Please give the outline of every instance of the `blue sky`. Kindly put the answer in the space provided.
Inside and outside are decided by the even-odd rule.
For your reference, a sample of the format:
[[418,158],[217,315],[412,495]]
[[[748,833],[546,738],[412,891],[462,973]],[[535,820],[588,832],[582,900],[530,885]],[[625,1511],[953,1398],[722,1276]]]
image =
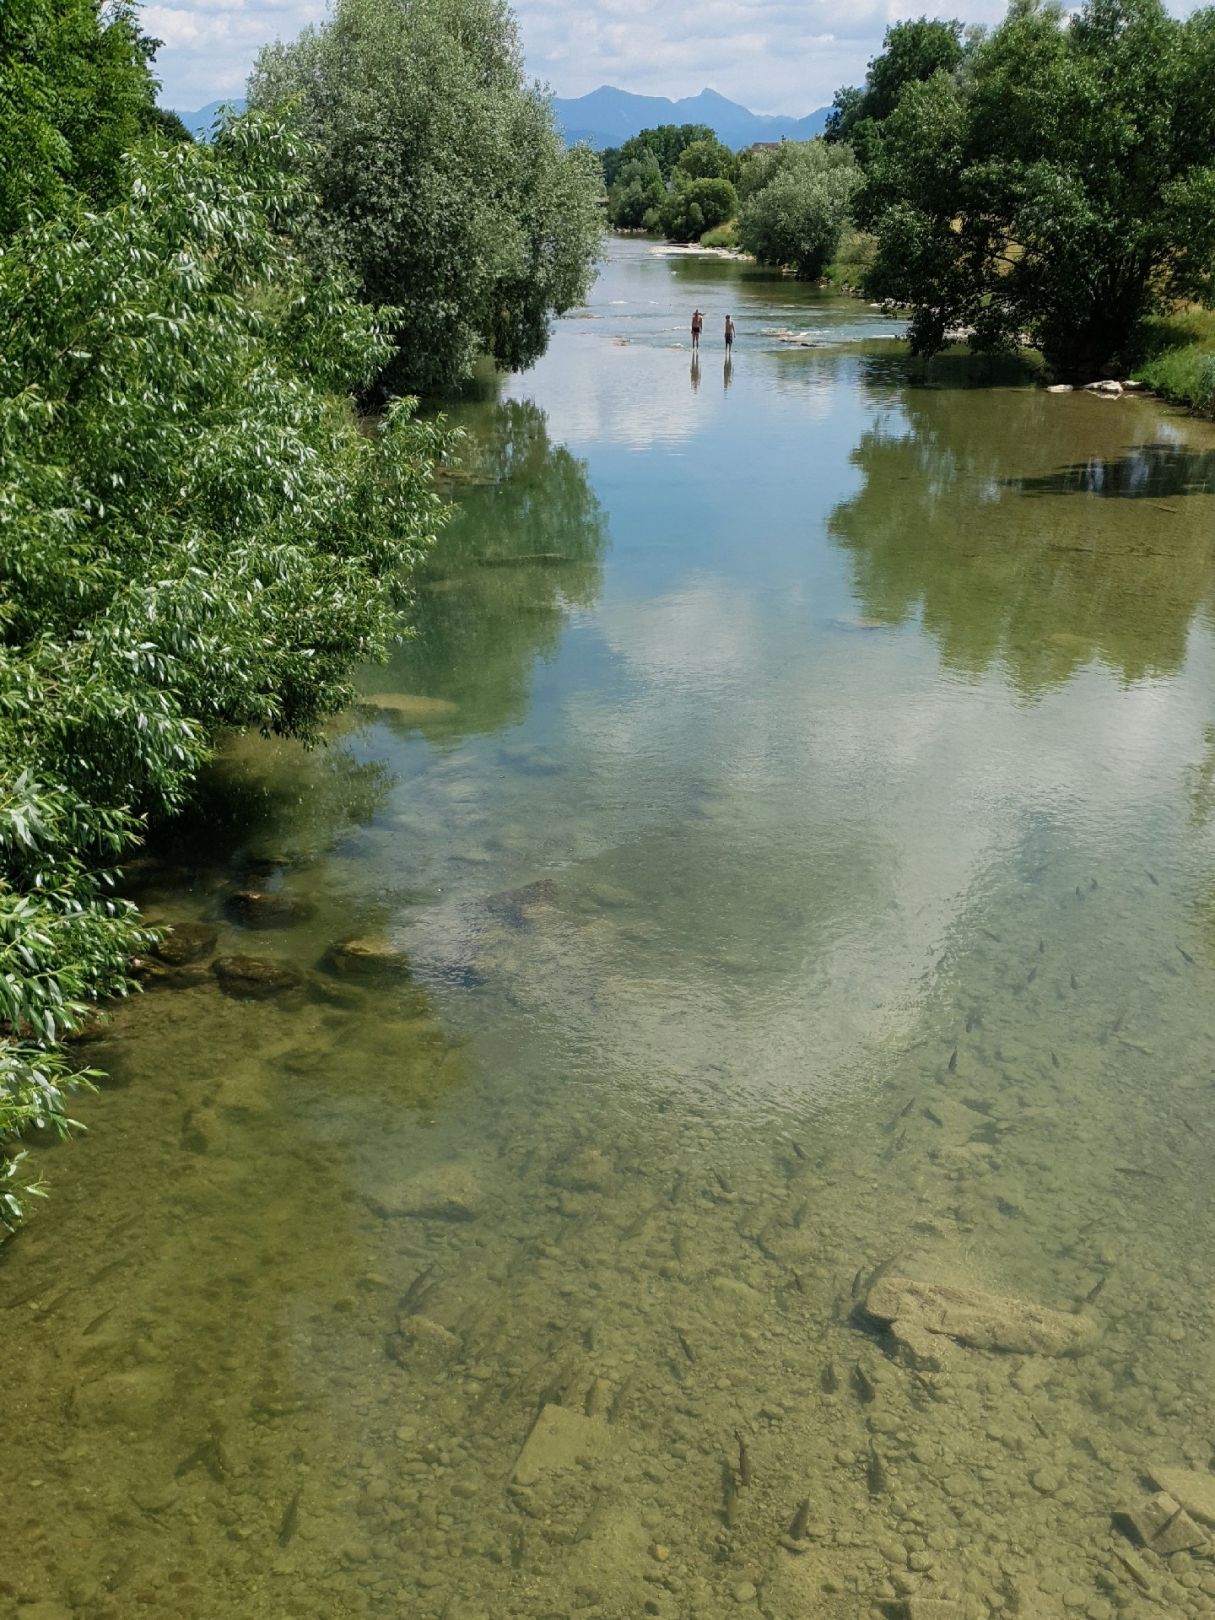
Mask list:
[[[515,0],[529,71],[562,96],[577,96],[605,83],[648,94],[687,95],[709,86],[757,111],[802,114],[829,102],[838,85],[859,81],[889,22],[936,10],[924,0],[660,0]],[[171,0],[142,7],[145,30],[165,42],[157,60],[165,105],[191,110],[213,99],[239,95],[258,48],[268,40],[293,37],[307,23],[325,15],[325,0]],[[1004,0],[967,0],[960,6],[943,5],[938,13],[988,25],[1004,14]],[[1188,13],[1193,0],[1180,0],[1171,9]]]

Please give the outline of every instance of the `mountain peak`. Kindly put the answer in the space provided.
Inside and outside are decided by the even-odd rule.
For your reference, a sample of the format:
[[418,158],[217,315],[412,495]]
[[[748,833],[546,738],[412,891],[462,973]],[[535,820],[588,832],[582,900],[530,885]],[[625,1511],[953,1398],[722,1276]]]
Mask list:
[[637,94],[604,84],[585,96],[570,99],[553,97],[553,112],[569,143],[583,141],[598,149],[619,145],[644,129],[667,123],[704,123],[712,127],[719,140],[737,150],[759,141],[808,140],[823,132],[829,108],[820,108],[801,118],[753,113],[708,85],[695,96],[678,99]]

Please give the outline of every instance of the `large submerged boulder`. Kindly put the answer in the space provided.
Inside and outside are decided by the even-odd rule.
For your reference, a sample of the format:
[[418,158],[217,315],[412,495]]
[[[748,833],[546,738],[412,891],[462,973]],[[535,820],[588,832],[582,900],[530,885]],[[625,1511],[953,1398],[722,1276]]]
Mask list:
[[397,1217],[454,1222],[473,1221],[481,1214],[484,1202],[482,1191],[476,1176],[464,1166],[455,1163],[436,1166],[385,1182],[367,1194],[367,1201],[373,1212],[386,1219]]
[[225,994],[244,999],[266,999],[297,988],[302,981],[302,976],[297,970],[286,964],[244,955],[229,955],[216,958],[212,965],[212,970]]
[[149,954],[162,963],[175,968],[181,967],[210,955],[216,948],[218,936],[215,929],[205,924],[179,922],[168,924],[158,925],[158,940],[149,949]]
[[1012,1296],[989,1293],[944,1282],[923,1282],[888,1274],[873,1281],[864,1300],[865,1314],[897,1333],[911,1331],[913,1336],[936,1335],[979,1349],[1049,1356],[1076,1356],[1090,1349],[1095,1337],[1095,1323],[1089,1314],[1060,1312]]
[[307,920],[314,913],[311,903],[280,891],[246,888],[231,895],[225,905],[229,916],[243,927],[256,930],[291,927]]
[[327,948],[321,964],[331,972],[343,977],[385,980],[410,978],[409,956],[386,939],[373,936],[358,936],[336,941]]

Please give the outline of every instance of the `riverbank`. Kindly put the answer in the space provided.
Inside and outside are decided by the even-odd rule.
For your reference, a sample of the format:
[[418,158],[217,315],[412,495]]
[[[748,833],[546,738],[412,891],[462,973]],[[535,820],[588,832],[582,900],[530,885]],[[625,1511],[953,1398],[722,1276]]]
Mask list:
[[1142,359],[1131,369],[1134,378],[1145,383],[1152,391],[1173,403],[1184,405],[1198,414],[1215,418],[1215,311],[1194,310],[1146,321],[1141,337]]

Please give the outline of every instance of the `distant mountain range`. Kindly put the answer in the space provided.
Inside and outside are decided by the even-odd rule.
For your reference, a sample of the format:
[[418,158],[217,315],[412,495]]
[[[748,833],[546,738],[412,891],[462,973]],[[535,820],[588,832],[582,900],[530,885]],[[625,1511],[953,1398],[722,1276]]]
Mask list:
[[221,107],[230,106],[237,112],[243,111],[245,107],[245,98],[233,97],[226,100],[216,100],[195,111],[183,111],[179,109],[173,109],[185,125],[196,139],[209,136],[214,121]]
[[[822,107],[801,118],[755,113],[708,88],[696,96],[674,100],[665,97],[643,96],[605,85],[588,94],[574,99],[553,98],[554,115],[569,144],[584,141],[596,149],[619,145],[643,129],[663,124],[707,124],[724,144],[737,150],[757,142],[810,139],[823,133],[829,109]],[[239,111],[245,107],[243,98],[231,98],[230,102],[214,101],[193,112],[177,111],[180,118],[197,138],[208,135],[220,106],[229,105]]]
[[737,150],[757,142],[810,139],[822,133],[830,108],[820,108],[800,118],[755,113],[708,88],[696,96],[679,99],[638,95],[606,85],[584,96],[572,99],[553,98],[553,110],[569,144],[584,141],[597,149],[619,145],[643,129],[662,124],[700,123],[710,126],[723,144]]

